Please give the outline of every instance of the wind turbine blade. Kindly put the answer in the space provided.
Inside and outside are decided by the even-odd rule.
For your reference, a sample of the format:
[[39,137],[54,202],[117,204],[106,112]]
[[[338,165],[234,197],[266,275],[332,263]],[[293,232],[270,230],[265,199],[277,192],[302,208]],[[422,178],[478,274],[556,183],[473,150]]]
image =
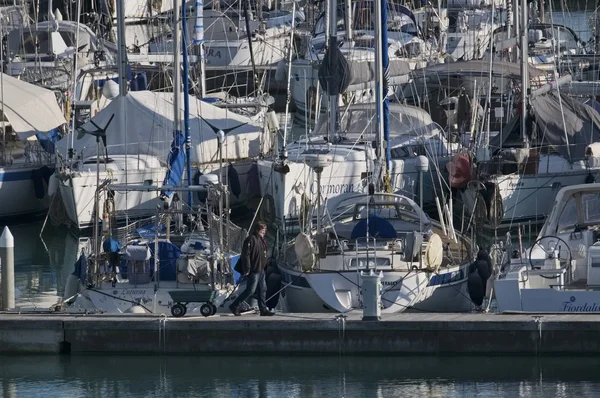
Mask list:
[[230,128],[224,129],[221,130],[226,134],[234,130],[247,124],[249,123],[243,123],[241,124]]
[[220,129],[211,123],[201,116],[200,115],[201,120],[202,120],[207,124],[208,124],[211,129],[212,129],[215,134],[217,134],[217,133]]

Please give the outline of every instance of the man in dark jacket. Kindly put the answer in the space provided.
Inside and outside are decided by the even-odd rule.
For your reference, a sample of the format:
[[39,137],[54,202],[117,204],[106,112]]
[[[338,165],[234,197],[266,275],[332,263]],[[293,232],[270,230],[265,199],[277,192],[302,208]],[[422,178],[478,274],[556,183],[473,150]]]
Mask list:
[[241,261],[241,272],[246,278],[246,288],[234,301],[229,307],[233,314],[237,316],[241,315],[239,305],[258,290],[258,303],[261,316],[271,316],[275,314],[268,310],[266,303],[266,295],[267,287],[265,277],[265,269],[268,260],[267,251],[267,244],[265,238],[267,227],[264,222],[260,221],[255,226],[252,234],[247,237],[244,242],[242,252],[239,261]]

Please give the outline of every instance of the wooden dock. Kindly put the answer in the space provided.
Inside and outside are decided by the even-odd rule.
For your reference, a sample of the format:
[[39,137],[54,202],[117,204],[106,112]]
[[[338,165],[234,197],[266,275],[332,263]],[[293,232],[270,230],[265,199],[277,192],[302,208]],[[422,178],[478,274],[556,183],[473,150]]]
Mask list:
[[111,353],[164,354],[305,355],[492,355],[496,354],[529,355],[600,355],[600,315],[560,314],[529,315],[405,313],[384,316],[381,321],[362,321],[360,312],[345,317],[328,314],[278,314],[272,317],[260,317],[256,315],[203,317],[190,316],[178,318],[125,314],[35,314],[0,313],[0,353]]

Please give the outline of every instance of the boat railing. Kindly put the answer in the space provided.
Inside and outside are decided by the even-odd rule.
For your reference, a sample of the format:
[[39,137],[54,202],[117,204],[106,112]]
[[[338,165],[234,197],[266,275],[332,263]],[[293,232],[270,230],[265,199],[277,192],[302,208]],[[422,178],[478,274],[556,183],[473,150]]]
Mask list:
[[[155,148],[165,148],[159,152],[167,154],[171,145],[171,141],[157,141],[153,142],[132,142],[127,144],[127,151],[123,151],[124,144],[115,144],[107,145],[105,149],[102,144],[100,148],[100,162],[103,164],[105,157],[108,157],[116,155],[127,155],[137,160],[137,168],[139,169],[141,165],[141,156],[145,155],[149,152],[155,152],[155,150],[149,151],[150,147]],[[81,170],[86,159],[97,155],[98,151],[96,144],[82,147],[76,161],[72,163],[73,168]],[[145,151],[139,150],[141,149],[145,149]]]
[[[385,245],[385,242],[379,241],[374,237],[361,237],[355,239],[355,246],[354,244],[356,263],[356,269],[359,269],[367,271],[371,270],[370,263],[370,259],[369,257],[372,253],[375,266],[372,268],[376,268],[377,262],[377,248],[381,249],[385,246],[380,246],[383,244]],[[366,267],[361,267],[359,263],[361,259],[366,259]]]
[[55,155],[44,150],[41,146],[38,141],[27,141],[24,146],[16,149],[7,148],[3,150],[0,148],[0,165],[5,166],[3,167],[10,166],[11,168],[26,167],[48,165],[54,165],[56,161]]

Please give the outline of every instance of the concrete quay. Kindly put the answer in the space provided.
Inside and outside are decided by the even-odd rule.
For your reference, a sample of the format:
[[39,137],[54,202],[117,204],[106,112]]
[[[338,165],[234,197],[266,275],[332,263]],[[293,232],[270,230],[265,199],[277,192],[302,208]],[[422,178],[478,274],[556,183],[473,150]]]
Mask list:
[[32,314],[0,313],[0,353],[48,353],[81,354],[96,353],[254,355],[492,355],[600,355],[600,315],[574,314],[557,314],[531,315],[402,313],[384,316],[381,321],[362,321],[360,313],[348,314],[346,318],[329,314],[278,314],[272,317],[260,317],[256,315],[203,317],[193,316],[178,318],[128,314]]

